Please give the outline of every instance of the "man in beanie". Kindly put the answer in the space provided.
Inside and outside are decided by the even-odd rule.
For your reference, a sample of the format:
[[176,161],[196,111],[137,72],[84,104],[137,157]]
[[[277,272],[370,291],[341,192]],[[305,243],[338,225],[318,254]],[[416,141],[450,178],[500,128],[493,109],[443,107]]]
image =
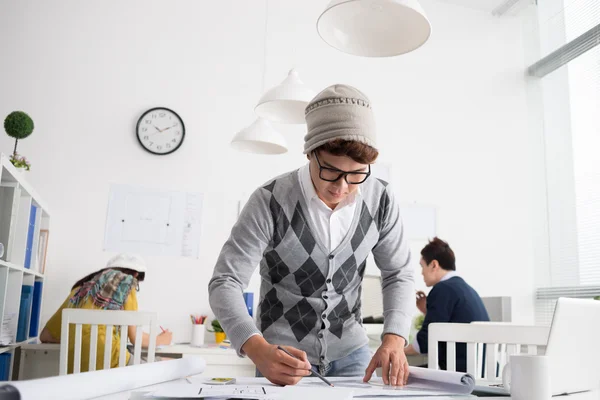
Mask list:
[[[371,165],[378,156],[375,139],[375,125],[370,102],[364,94],[349,85],[334,85],[319,93],[306,108],[307,133],[304,148],[309,163],[299,169],[274,178],[251,195],[220,254],[208,287],[211,307],[238,353],[250,357],[260,373],[274,383],[284,385],[295,384],[304,376],[311,375],[311,368],[326,376],[363,376],[367,382],[376,368],[381,365],[385,384],[404,385],[408,377],[408,366],[404,350],[409,332],[414,299],[413,271],[409,265],[410,254],[400,218],[398,204],[387,182],[371,177]],[[367,258],[371,251],[381,272],[385,321],[381,345],[375,355],[371,355],[361,317],[361,286]],[[260,265],[261,285],[257,324],[248,314],[242,293],[257,265]],[[278,348],[279,344],[291,353],[294,358]]]

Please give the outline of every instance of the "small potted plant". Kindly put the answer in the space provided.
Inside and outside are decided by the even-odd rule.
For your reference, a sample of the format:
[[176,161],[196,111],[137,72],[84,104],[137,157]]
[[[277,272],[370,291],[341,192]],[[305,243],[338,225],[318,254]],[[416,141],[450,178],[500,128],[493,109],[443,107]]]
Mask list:
[[416,335],[421,329],[422,328],[425,317],[426,316],[420,313],[415,317],[414,316],[413,321],[409,335],[409,342],[411,342],[412,343]]
[[16,168],[29,171],[31,166],[29,162],[23,157],[18,155],[17,148],[18,140],[26,138],[33,132],[34,126],[33,120],[23,111],[14,111],[7,116],[4,121],[4,129],[9,136],[15,139],[15,144],[12,156],[11,156],[10,160]]
[[31,166],[28,160],[23,156],[19,156],[18,153],[15,153],[10,156],[10,160],[13,165],[21,172],[28,171],[30,170],[30,166]]
[[208,330],[215,333],[215,341],[216,343],[220,343],[222,342],[226,339],[226,335],[221,326],[219,321],[217,319],[215,319],[211,321],[212,330]]

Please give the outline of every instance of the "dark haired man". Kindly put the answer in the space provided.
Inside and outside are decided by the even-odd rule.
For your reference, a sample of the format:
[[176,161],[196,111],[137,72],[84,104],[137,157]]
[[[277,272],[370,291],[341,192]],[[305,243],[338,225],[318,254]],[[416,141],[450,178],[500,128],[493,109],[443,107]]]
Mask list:
[[[428,350],[428,330],[429,324],[442,322],[451,323],[470,323],[474,321],[489,321],[489,316],[481,299],[477,292],[460,277],[456,275],[455,256],[448,243],[436,237],[422,249],[420,263],[424,280],[427,287],[433,287],[427,297],[421,290],[417,294],[417,306],[420,311],[425,314],[425,319],[421,330],[417,333],[416,340],[404,350],[408,356],[421,353],[426,354]],[[456,371],[466,372],[466,344],[457,344],[456,353]],[[446,370],[446,343],[439,343],[439,368]]]

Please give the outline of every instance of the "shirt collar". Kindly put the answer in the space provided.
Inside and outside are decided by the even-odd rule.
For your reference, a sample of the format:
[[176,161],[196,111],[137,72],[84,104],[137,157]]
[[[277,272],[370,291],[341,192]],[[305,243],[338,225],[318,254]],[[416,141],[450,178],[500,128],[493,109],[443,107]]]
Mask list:
[[[301,186],[304,195],[307,202],[308,203],[314,199],[320,199],[315,189],[310,175],[310,171],[309,167],[310,163],[308,163],[300,168],[299,174]],[[361,187],[359,186],[356,191],[346,198],[340,205],[341,207],[336,207],[336,210],[346,205],[351,204],[356,201],[361,194]]]
[[448,280],[453,277],[458,276],[456,272],[454,271],[449,271],[445,276],[440,279],[440,283],[441,282]]

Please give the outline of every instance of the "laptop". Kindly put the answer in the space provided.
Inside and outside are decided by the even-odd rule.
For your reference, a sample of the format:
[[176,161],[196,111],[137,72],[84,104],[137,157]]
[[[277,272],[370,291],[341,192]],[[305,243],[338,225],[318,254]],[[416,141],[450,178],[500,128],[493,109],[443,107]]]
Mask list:
[[[592,390],[600,387],[600,314],[600,301],[568,298],[558,298],[554,313],[545,355],[549,358],[550,378],[553,396]],[[479,383],[475,388],[475,392],[499,395],[509,395],[501,385],[494,385]]]

